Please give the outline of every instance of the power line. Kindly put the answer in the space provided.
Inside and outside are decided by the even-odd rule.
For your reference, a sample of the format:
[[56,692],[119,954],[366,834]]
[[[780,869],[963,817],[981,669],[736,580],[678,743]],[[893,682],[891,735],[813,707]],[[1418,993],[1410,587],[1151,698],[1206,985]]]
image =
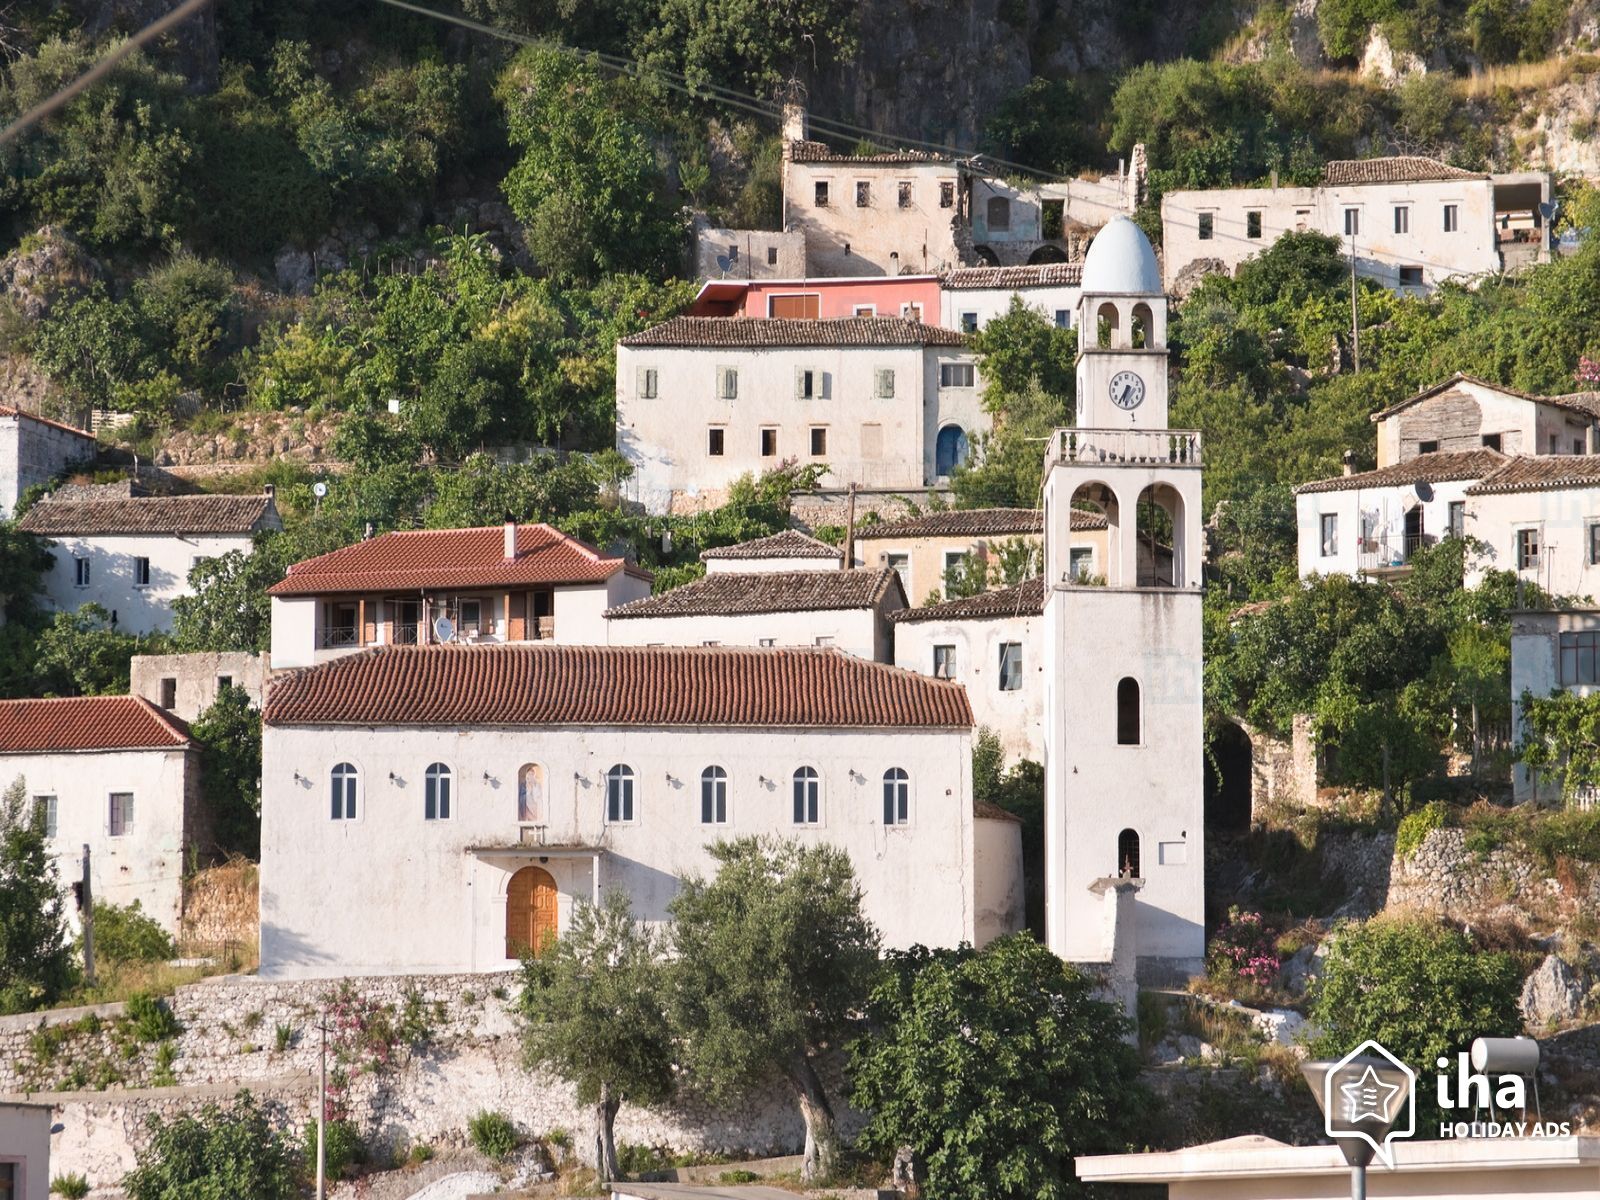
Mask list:
[[[609,69],[636,78],[652,76],[664,87],[694,99],[709,100],[767,118],[779,119],[782,111],[777,105],[754,94],[718,84],[692,84],[684,74],[657,66],[646,66],[621,56],[569,46],[552,40],[521,34],[469,18],[402,0],[378,0],[388,6],[450,24],[505,41],[593,59]],[[840,119],[808,114],[808,123],[830,134],[863,137],[906,149],[947,155],[955,158],[981,159],[994,165],[1026,172],[1046,180],[1061,181],[1069,177],[1025,164],[934,141],[886,134]]]
[[152,22],[103,56],[82,75],[30,109],[0,131],[0,145],[7,143],[102,78],[122,59],[132,52],[185,20],[207,4],[210,0],[185,0],[177,8]]

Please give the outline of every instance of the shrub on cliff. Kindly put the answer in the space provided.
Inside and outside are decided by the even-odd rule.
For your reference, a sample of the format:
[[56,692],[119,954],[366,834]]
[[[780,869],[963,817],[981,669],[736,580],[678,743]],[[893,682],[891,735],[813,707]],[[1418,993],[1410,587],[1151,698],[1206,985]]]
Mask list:
[[233,1200],[245,1196],[257,1200],[291,1200],[298,1195],[294,1154],[248,1091],[240,1091],[229,1108],[209,1103],[197,1114],[185,1114],[168,1119],[153,1114],[147,1121],[151,1136],[149,1146],[137,1156],[136,1168],[123,1178],[122,1185],[130,1200]]

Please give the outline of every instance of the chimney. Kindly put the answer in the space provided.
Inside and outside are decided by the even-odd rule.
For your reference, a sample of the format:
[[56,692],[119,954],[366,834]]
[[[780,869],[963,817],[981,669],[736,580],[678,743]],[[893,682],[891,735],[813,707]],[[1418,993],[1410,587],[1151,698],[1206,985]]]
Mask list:
[[508,512],[505,517],[504,528],[504,556],[507,561],[513,561],[517,555],[517,528],[515,518]]
[[273,500],[275,496],[275,484],[268,483],[263,486],[263,495],[269,500]]
[[1355,473],[1354,466],[1354,455],[1352,450],[1346,450],[1343,455],[1343,475],[1347,477],[1351,476]]
[[794,143],[808,140],[808,125],[807,110],[804,104],[795,100],[790,100],[783,103],[781,134],[786,148]]

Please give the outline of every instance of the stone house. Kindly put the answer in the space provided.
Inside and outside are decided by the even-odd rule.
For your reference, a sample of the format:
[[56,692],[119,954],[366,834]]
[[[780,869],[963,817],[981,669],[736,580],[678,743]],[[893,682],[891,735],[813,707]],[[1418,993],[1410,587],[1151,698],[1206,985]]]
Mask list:
[[1397,290],[1428,291],[1447,279],[1470,280],[1549,260],[1548,229],[1539,207],[1551,199],[1551,179],[1547,173],[1488,174],[1463,170],[1429,158],[1411,156],[1328,162],[1320,185],[1309,187],[1234,188],[1167,192],[1162,201],[1164,279],[1170,288],[1192,263],[1214,261],[1230,272],[1290,231],[1312,231],[1339,238],[1360,274]]
[[[1020,539],[1041,546],[1045,517],[1040,509],[987,508],[983,509],[942,509],[896,520],[860,525],[854,532],[855,565],[889,567],[899,572],[911,603],[942,597],[947,569],[968,555],[992,562],[996,543]],[[1079,509],[1071,514],[1073,536],[1070,569],[1077,575],[1094,576],[1105,572],[1106,524],[1104,514]]]
[[94,459],[97,442],[91,433],[11,407],[0,405],[0,519],[10,518],[22,493],[31,487],[50,483],[72,467]]
[[1020,298],[1026,306],[1043,314],[1051,323],[1060,328],[1071,328],[1081,280],[1082,263],[1063,262],[1003,267],[988,266],[963,268],[948,272],[940,277],[940,324],[969,333],[979,330],[991,320],[1008,312],[1014,298]]
[[898,574],[889,569],[827,570],[718,571],[692,583],[606,611],[607,644],[615,646],[694,646],[833,647],[858,657],[882,663],[894,662],[892,617],[907,606]]
[[270,486],[260,495],[147,496],[131,484],[66,488],[32,506],[16,527],[50,540],[54,564],[44,577],[45,596],[50,607],[70,612],[91,601],[109,610],[118,629],[133,634],[167,631],[174,618],[172,601],[192,594],[188,574],[200,561],[232,552],[250,553],[256,533],[282,528]]
[[992,427],[981,401],[982,378],[961,334],[922,322],[892,317],[816,320],[680,317],[620,340],[617,349],[617,449],[633,464],[632,496],[651,513],[693,507],[719,499],[736,479],[792,462],[826,464],[829,483],[915,489],[940,484],[967,456],[972,437]]
[[[261,974],[270,977],[502,970],[567,927],[574,904],[623,888],[641,919],[662,921],[682,875],[711,869],[707,845],[720,838],[769,833],[836,845],[849,853],[864,893],[864,907],[889,946],[978,944],[1020,925],[1020,839],[1014,822],[975,815],[971,789],[971,710],[961,687],[829,650],[523,645],[380,648],[286,675],[271,687],[265,712],[261,889]],[[981,843],[987,876],[976,874]]]
[[133,656],[130,665],[130,692],[186,722],[192,722],[213,704],[224,687],[234,687],[243,690],[258,708],[261,703],[267,668],[267,655],[244,652],[195,652],[179,654]]
[[1036,578],[1014,586],[994,589],[975,596],[904,609],[893,615],[895,662],[900,668],[963,684],[973,709],[975,726],[989,728],[999,736],[1008,761],[1044,759],[1044,712],[1043,579]]
[[42,820],[64,890],[80,878],[83,847],[90,849],[93,893],[96,900],[123,906],[138,901],[146,914],[174,933],[182,913],[184,874],[190,852],[207,852],[211,845],[200,796],[198,755],[185,726],[170,714],[134,695],[0,701],[0,788],[23,777],[29,801]]
[[650,594],[652,576],[621,556],[608,556],[548,525],[507,522],[502,526],[390,532],[297,564],[271,589],[272,669],[305,666],[380,645],[414,645],[456,641],[474,643],[545,641],[604,644],[606,610]]

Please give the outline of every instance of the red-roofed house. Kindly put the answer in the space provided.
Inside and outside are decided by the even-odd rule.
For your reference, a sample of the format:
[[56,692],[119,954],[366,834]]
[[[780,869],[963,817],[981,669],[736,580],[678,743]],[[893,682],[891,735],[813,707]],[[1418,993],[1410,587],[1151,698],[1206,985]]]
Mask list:
[[70,467],[94,457],[97,443],[90,433],[0,404],[0,519],[10,518],[21,494],[31,486],[49,483]]
[[[83,847],[90,848],[92,890],[96,900],[125,906],[137,901],[146,914],[175,932],[182,909],[184,867],[189,849],[206,849],[209,841],[200,799],[197,754],[184,724],[142,698],[131,696],[0,700],[0,791],[22,778],[29,803],[43,821],[64,890],[81,877]],[[75,908],[69,903],[69,918],[76,920]]]
[[548,525],[507,523],[503,526],[391,532],[291,566],[285,578],[270,589],[272,613],[272,668],[303,667],[372,646],[550,641],[604,644],[606,610],[651,594],[651,575],[621,557],[608,556]]

